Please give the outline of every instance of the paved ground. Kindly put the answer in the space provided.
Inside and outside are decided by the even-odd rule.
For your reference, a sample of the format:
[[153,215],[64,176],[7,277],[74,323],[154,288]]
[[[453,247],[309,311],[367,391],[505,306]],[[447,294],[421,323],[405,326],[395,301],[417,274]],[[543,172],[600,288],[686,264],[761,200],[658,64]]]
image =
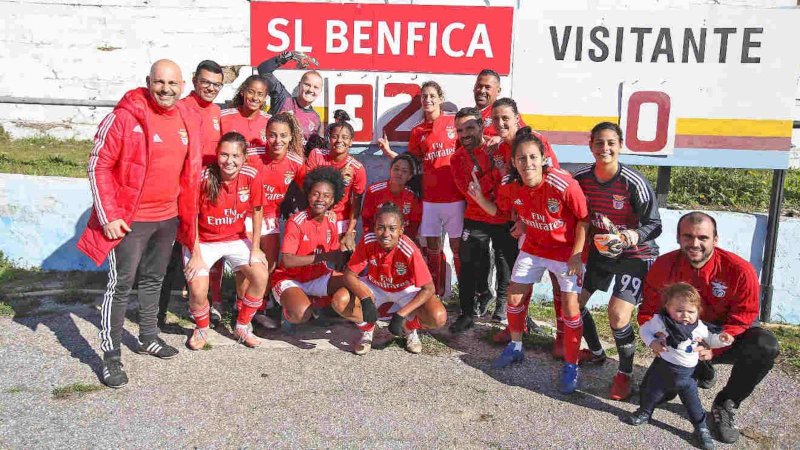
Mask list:
[[[185,331],[176,325],[164,339],[183,350],[175,360],[162,361],[123,349],[123,362],[132,382],[121,390],[103,389],[60,397],[53,390],[79,383],[98,386],[97,326],[99,315],[96,305],[77,305],[55,309],[42,305],[39,309],[19,308],[17,318],[0,318],[0,448],[139,448],[170,447],[327,448],[688,448],[691,428],[679,403],[673,402],[656,412],[657,423],[636,428],[620,423],[619,414],[636,409],[635,403],[612,402],[604,398],[616,363],[582,370],[582,391],[568,398],[557,393],[555,384],[559,366],[545,354],[529,351],[525,363],[509,370],[494,371],[489,365],[500,350],[483,340],[487,325],[457,338],[443,331],[425,339],[425,354],[412,356],[397,346],[376,349],[364,358],[350,354],[350,344],[357,336],[351,327],[340,322],[329,328],[302,327],[292,339],[275,334],[261,349],[247,349],[218,334],[211,350],[195,352],[184,350]],[[746,435],[733,448],[800,448],[799,382],[775,370],[743,407],[737,420]],[[129,348],[135,340],[136,325],[128,321],[125,343]],[[702,392],[704,405],[709,408],[715,390]],[[384,329],[376,339],[384,343],[389,335]],[[725,381],[728,369],[719,370]],[[637,378],[645,368],[637,367]]]

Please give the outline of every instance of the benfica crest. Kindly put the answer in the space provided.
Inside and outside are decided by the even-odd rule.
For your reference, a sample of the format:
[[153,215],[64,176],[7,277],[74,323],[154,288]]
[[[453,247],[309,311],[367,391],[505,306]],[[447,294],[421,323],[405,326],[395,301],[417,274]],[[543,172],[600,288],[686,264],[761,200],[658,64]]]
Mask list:
[[220,129],[220,127],[219,118],[215,117],[213,119],[212,117],[212,122],[213,128],[217,131],[221,130]]
[[454,127],[450,126],[449,125],[446,129],[447,135],[449,139],[455,139],[456,137],[456,131]]
[[409,215],[411,211],[411,207],[410,203],[407,203],[407,202],[403,204],[402,211],[403,215]]
[[332,237],[332,233],[330,229],[326,230],[326,244],[329,244],[331,241]]
[[404,263],[398,262],[396,263],[395,264],[395,270],[398,275],[403,276],[407,271],[407,267]]
[[241,202],[245,202],[249,200],[249,188],[243,188],[238,191],[239,199]]
[[559,212],[560,208],[560,203],[557,199],[553,198],[549,198],[547,201],[547,208],[550,213],[555,214]]
[[178,131],[181,141],[183,145],[188,145],[188,134],[186,130],[184,129],[179,129]]
[[292,181],[294,177],[294,172],[290,171],[288,171],[284,173],[284,183],[287,185],[289,185]]
[[715,297],[720,298],[725,296],[727,288],[729,288],[724,283],[717,281],[712,281],[711,283],[712,293]]
[[612,195],[612,205],[615,209],[619,210],[623,208],[624,206],[625,196],[623,195]]
[[262,143],[263,142],[266,142],[267,139],[266,134],[266,129],[262,129],[260,134]]

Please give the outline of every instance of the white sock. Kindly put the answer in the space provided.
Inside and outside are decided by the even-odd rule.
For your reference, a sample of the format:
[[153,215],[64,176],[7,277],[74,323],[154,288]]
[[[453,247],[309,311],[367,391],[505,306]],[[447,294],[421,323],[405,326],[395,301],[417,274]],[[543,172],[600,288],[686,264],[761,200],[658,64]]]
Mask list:
[[604,352],[605,351],[601,348],[600,350],[596,351],[592,351],[592,352],[595,356],[599,356],[603,354]]
[[522,341],[512,341],[512,344],[514,344],[514,350],[517,351],[521,351],[522,349]]

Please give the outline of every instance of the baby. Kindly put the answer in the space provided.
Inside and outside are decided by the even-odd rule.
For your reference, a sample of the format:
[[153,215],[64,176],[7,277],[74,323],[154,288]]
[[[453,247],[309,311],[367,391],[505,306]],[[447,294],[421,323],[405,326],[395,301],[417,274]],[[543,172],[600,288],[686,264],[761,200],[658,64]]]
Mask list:
[[638,425],[648,422],[655,408],[664,398],[668,392],[677,392],[694,426],[694,435],[702,449],[714,449],[714,443],[706,423],[706,414],[699,399],[696,380],[691,377],[699,359],[698,345],[702,344],[711,348],[719,348],[732,344],[734,339],[729,333],[712,334],[699,318],[701,307],[701,298],[693,286],[683,282],[669,285],[663,292],[663,308],[639,329],[641,337],[657,356],[649,369],[646,382],[642,388],[640,407],[633,413],[622,418],[627,424]]

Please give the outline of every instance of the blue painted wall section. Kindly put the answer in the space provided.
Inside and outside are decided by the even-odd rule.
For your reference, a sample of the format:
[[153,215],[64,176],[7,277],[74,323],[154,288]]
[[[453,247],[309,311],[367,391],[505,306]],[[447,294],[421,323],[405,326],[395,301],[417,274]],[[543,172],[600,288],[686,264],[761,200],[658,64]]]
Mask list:
[[[107,265],[98,268],[74,247],[88,219],[92,202],[88,180],[56,177],[38,177],[0,173],[0,248],[6,256],[19,265],[50,270],[105,270]],[[800,254],[800,219],[782,218],[780,225],[774,275],[773,319],[800,324]],[[717,220],[721,247],[735,252],[752,263],[757,271],[761,270],[767,219],[766,215],[722,212],[710,212]],[[686,211],[661,210],[664,232],[657,241],[663,253],[676,249],[676,226],[678,218]],[[388,160],[380,156],[362,154],[358,157],[366,166],[370,183],[388,178]],[[551,299],[549,283],[536,285],[536,298]],[[591,306],[601,305],[608,301],[608,294],[598,291],[589,302]]]

